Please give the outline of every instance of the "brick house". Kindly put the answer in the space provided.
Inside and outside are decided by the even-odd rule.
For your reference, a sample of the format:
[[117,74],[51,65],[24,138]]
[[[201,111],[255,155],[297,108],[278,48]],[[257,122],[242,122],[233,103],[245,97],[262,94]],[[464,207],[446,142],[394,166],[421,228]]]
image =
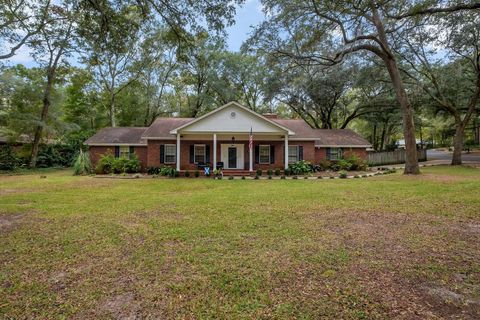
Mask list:
[[[102,155],[109,152],[117,157],[128,157],[135,152],[141,163],[143,169],[150,167],[171,166],[179,170],[194,170],[205,165],[209,166],[213,169],[220,168],[232,171],[246,172],[258,169],[284,169],[291,163],[303,159],[317,164],[323,160],[334,160],[354,154],[362,158],[367,156],[366,148],[371,147],[369,142],[351,130],[345,129],[312,129],[305,121],[296,119],[280,119],[274,114],[261,115],[235,102],[231,102],[198,118],[157,118],[150,127],[124,127],[106,128],[101,130],[84,143],[89,146],[90,156],[94,166]],[[250,134],[253,138],[252,151],[249,147]]]

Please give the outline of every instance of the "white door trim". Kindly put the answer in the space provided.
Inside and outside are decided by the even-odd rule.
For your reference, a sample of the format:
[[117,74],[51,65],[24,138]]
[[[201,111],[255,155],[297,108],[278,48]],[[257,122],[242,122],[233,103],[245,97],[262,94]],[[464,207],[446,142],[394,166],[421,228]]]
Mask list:
[[[243,170],[244,168],[244,151],[245,145],[243,144],[221,144],[221,154],[220,158],[224,165],[224,169],[236,169]],[[236,147],[237,151],[237,167],[235,168],[229,168],[228,165],[228,148],[230,147]]]

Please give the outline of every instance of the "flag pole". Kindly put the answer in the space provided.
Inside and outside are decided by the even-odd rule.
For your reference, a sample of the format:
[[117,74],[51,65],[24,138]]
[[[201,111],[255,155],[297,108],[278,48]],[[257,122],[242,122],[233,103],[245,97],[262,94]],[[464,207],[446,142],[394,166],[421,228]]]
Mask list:
[[253,145],[253,135],[252,126],[250,130],[249,141],[249,169],[250,173],[253,172],[253,151],[252,153]]

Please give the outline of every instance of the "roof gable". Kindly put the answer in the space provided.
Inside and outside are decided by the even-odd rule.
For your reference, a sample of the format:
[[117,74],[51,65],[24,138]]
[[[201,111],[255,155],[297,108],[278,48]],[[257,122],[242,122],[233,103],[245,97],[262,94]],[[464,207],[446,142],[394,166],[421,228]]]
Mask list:
[[170,131],[171,135],[179,132],[184,133],[228,132],[235,132],[233,133],[243,132],[247,133],[251,130],[256,133],[263,133],[276,134],[281,133],[296,134],[291,130],[235,102],[230,102],[215,110],[176,128]]

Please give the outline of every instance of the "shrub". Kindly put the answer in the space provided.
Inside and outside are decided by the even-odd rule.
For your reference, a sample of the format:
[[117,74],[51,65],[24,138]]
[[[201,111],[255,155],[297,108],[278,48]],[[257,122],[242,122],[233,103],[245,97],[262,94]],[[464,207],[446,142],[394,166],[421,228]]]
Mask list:
[[360,176],[359,175],[355,175],[354,178],[360,178]]
[[0,147],[0,170],[15,170],[17,167],[21,165],[21,160],[10,145],[5,145]]
[[340,159],[337,163],[340,169],[341,170],[349,171],[352,167],[352,163],[349,161],[345,159]]
[[262,174],[262,169],[257,169],[256,171],[256,175],[259,176],[263,175]]
[[257,179],[258,181],[259,177],[257,174],[254,179]]
[[339,178],[343,179],[347,178],[347,172],[343,170],[339,172]]
[[287,167],[284,171],[285,176],[289,176],[291,174],[291,170],[288,168]]
[[185,171],[184,175],[186,178],[190,177],[190,173],[187,169],[187,171]]
[[272,179],[272,175],[268,175],[268,179]]
[[273,170],[272,169],[268,169],[267,171],[267,175],[270,176],[272,176],[273,172]]
[[194,171],[194,175],[197,179],[198,178],[200,174],[198,170],[196,170]]
[[177,170],[173,170],[173,177],[175,177],[175,178],[180,176],[180,172]]
[[291,179],[296,179],[294,180],[298,179],[298,176],[292,176],[294,177]]
[[235,178],[233,176],[229,176],[229,180],[233,180]]
[[81,175],[90,174],[92,170],[89,154],[86,152],[84,153],[80,148],[80,151],[73,165],[74,173],[74,175]]
[[117,174],[124,173],[129,160],[125,158],[114,158],[114,160],[112,166],[113,173]]
[[280,169],[276,169],[275,172],[275,176],[280,176],[281,172]]
[[134,153],[129,160],[128,158],[126,162],[124,162],[124,164],[123,171],[127,173],[137,173],[140,171],[141,167],[140,162],[138,158]]
[[242,176],[241,179],[244,180],[246,179],[245,176]]
[[331,170],[336,172],[340,170],[340,165],[339,167],[338,163],[332,162],[330,166],[330,168]]
[[312,171],[312,167],[309,161],[301,160],[299,161],[298,161],[289,165],[289,167],[292,173],[296,175],[301,175],[309,173],[313,172]]
[[158,167],[148,167],[147,169],[147,173],[150,175],[156,175],[160,174],[160,169],[162,168]]
[[351,165],[350,171],[351,170],[357,171],[366,170],[368,166],[368,165],[367,161],[364,160],[355,155],[352,155],[346,159]]
[[113,166],[115,159],[112,154],[106,154],[102,155],[96,167],[96,173],[101,174],[108,174],[113,172]]
[[325,171],[330,169],[331,168],[331,164],[333,164],[328,160],[322,160],[318,165],[320,170],[321,170]]
[[280,179],[286,179],[286,176],[284,175],[280,177],[282,178]]
[[160,168],[160,174],[161,176],[165,176],[174,177],[175,175],[175,171],[177,171],[173,168],[168,166],[164,166]]

